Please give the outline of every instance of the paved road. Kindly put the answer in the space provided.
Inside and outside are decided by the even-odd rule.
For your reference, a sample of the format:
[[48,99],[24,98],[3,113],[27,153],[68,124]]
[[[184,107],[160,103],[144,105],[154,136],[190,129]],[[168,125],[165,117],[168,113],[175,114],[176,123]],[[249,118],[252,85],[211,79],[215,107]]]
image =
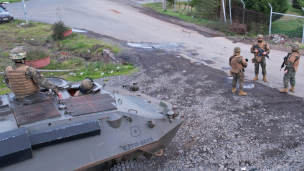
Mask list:
[[[74,28],[86,29],[98,33],[130,42],[146,42],[162,44],[176,43],[181,46],[179,52],[185,57],[190,59],[194,62],[199,61],[203,63],[207,61],[207,64],[212,67],[230,73],[227,69],[228,65],[228,59],[231,54],[235,46],[241,47],[243,56],[247,58],[251,59],[252,55],[249,51],[250,45],[239,43],[233,44],[232,41],[222,37],[206,37],[196,31],[188,30],[180,26],[170,23],[165,22],[143,14],[137,9],[110,1],[106,0],[92,0],[88,1],[72,0],[52,0],[48,1],[42,0],[31,0],[26,2],[27,8],[27,12],[29,20],[43,22],[51,24],[60,19],[56,13],[56,8],[60,7],[63,20],[70,26]],[[260,73],[260,78],[258,82],[273,88],[282,88],[283,71],[279,71],[283,56],[287,53],[273,49],[270,54],[272,60],[267,62],[267,73],[268,82],[264,83],[261,79],[262,75]],[[304,89],[300,88],[304,86],[303,72],[304,66],[304,62],[301,60],[297,76],[296,95],[304,98]],[[14,3],[6,5],[9,11],[18,19],[24,19],[21,3]],[[246,79],[250,80],[254,79],[253,64],[250,63],[246,73]],[[189,55],[190,49],[199,55]],[[137,1],[141,3],[145,1]]]

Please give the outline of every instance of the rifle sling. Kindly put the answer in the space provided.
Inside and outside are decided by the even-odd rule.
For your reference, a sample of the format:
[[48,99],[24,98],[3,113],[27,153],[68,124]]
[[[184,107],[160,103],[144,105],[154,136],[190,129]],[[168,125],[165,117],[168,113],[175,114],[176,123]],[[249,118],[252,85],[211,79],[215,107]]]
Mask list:
[[231,60],[236,56],[238,55],[235,55],[230,58],[230,62],[231,64]]

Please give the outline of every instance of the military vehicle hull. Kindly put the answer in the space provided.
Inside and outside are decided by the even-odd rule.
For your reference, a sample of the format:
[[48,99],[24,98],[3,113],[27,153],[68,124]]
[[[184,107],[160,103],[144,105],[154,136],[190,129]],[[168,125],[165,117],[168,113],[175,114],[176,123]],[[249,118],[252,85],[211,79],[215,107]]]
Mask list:
[[[78,86],[71,86],[60,89],[64,98],[63,102],[51,99],[26,105],[14,102],[12,94],[0,97],[5,110],[0,110],[0,164],[1,170],[6,171],[31,170],[57,171],[78,170],[107,170],[119,162],[136,159],[142,155],[150,159],[157,155],[161,154],[162,150],[167,147],[182,124],[183,120],[180,116],[168,119],[168,115],[158,113],[163,110],[164,114],[172,108],[165,106],[165,109],[159,105],[159,101],[144,94],[134,93],[121,89],[98,89],[95,95],[90,95],[78,97],[72,97],[70,92]],[[7,150],[1,150],[3,146]]]

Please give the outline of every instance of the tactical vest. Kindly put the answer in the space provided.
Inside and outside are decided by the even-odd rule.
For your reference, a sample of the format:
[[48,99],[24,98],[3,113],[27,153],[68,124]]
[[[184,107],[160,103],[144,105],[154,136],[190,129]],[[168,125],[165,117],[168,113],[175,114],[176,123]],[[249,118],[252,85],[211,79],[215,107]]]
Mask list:
[[9,81],[9,84],[10,88],[15,95],[19,95],[22,96],[32,94],[37,92],[40,90],[39,86],[32,81],[33,80],[26,79],[25,74],[25,73],[29,66],[23,65],[21,65],[21,66],[15,69],[12,68],[12,66],[7,67],[5,71],[5,75],[6,75]]
[[238,58],[242,58],[243,57],[238,54],[234,54],[234,55],[230,57],[231,72],[233,73],[237,73],[244,68],[243,64],[238,62]]
[[[265,51],[267,51],[266,47],[267,49],[267,43],[263,41],[263,42],[260,43],[258,42],[253,43],[256,45],[261,49]],[[257,62],[261,62],[261,60],[264,55],[259,56],[259,52],[258,52],[254,53],[254,54],[256,58]]]
[[295,70],[296,72],[298,69],[300,58],[300,56],[298,52],[292,52],[292,53],[289,57],[287,61],[287,65],[290,61],[291,62],[293,63],[292,66]]

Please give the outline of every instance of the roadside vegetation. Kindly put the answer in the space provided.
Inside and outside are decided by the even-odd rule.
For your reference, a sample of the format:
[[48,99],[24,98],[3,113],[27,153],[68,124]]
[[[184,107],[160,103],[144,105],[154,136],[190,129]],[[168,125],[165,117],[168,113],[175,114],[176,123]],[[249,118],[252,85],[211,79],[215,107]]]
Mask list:
[[[0,2],[9,2],[10,3],[23,1],[21,0],[0,0]],[[24,0],[26,1],[28,0]]]
[[[0,44],[0,72],[3,72],[8,65],[12,65],[13,63],[9,58],[9,54],[10,50],[17,46],[25,46],[28,51],[28,60],[35,60],[50,56],[51,62],[49,65],[40,69],[47,70],[71,70],[66,72],[41,72],[45,76],[53,76],[65,78],[69,81],[80,81],[86,77],[90,77],[94,79],[105,77],[130,74],[138,70],[130,63],[116,64],[110,63],[103,59],[102,52],[104,49],[108,49],[115,54],[121,51],[119,47],[98,39],[90,38],[85,35],[73,33],[62,40],[55,41],[52,37],[53,31],[51,31],[52,25],[36,22],[32,22],[28,25],[23,24],[26,22],[20,20],[16,20],[11,23],[1,24],[0,27],[0,35],[1,39]],[[5,83],[1,79],[0,86],[0,95],[10,92]]]
[[[269,29],[270,8],[267,3],[271,3],[273,7],[273,11],[280,13],[284,13],[293,15],[304,16],[304,13],[302,9],[298,9],[287,0],[266,0],[256,1],[244,0],[246,5],[244,24],[243,23],[243,5],[238,1],[231,1],[232,5],[232,17],[233,23],[231,24],[229,20],[229,7],[227,3],[226,11],[227,20],[226,24],[221,17],[221,1],[217,0],[191,0],[189,6],[187,2],[177,2],[176,9],[177,12],[174,12],[174,0],[170,0],[167,4],[167,10],[163,12],[162,6],[162,2],[156,3],[144,4],[143,6],[151,9],[159,13],[172,16],[188,22],[193,23],[211,28],[211,29],[219,31],[229,36],[237,38],[255,38],[259,34],[268,35]],[[303,27],[304,19],[300,18],[286,16],[275,14],[273,14],[272,21],[272,34],[283,34],[290,38],[293,43],[299,44],[299,45],[302,50],[301,40],[303,32]],[[274,41],[270,40],[270,43],[275,43]],[[287,46],[291,43],[289,42],[285,44]],[[298,2],[303,0],[297,0]],[[189,7],[189,13],[187,12]]]

